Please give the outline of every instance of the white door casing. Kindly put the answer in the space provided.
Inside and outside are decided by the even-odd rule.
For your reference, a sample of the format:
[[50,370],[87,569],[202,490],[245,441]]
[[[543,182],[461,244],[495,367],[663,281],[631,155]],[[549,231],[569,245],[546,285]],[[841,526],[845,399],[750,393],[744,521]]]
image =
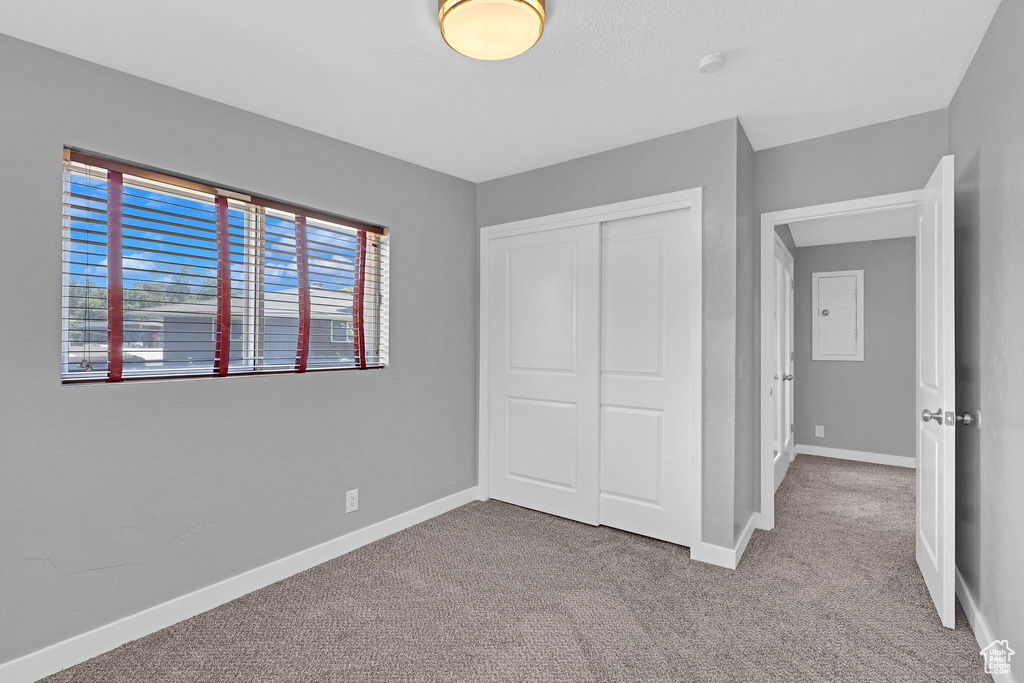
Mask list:
[[774,488],[777,489],[795,455],[794,412],[794,384],[796,380],[794,370],[794,262],[792,256],[781,242],[776,239],[773,278],[775,289],[772,321],[774,349],[773,385],[772,390],[773,402]]
[[[926,186],[918,207],[917,262],[917,467],[916,558],[943,625],[954,628],[955,590],[955,352],[954,329],[954,164],[952,156],[945,156]],[[925,410],[937,415],[937,419],[923,420]]]
[[599,423],[600,226],[593,224],[506,237],[490,241],[490,406],[490,493],[495,498],[593,525],[599,522]]
[[682,545],[690,545],[691,488],[690,462],[701,455],[689,438],[695,413],[690,388],[699,369],[689,362],[700,353],[700,338],[691,335],[691,324],[701,311],[691,300],[689,288],[700,259],[699,235],[693,235],[690,209],[644,215],[602,224],[601,473],[600,523]]

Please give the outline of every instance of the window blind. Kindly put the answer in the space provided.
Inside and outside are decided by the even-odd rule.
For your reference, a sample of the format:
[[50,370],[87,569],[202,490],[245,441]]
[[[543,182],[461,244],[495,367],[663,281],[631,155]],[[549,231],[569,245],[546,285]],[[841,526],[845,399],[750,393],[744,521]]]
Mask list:
[[388,239],[385,228],[244,194],[71,151],[64,152],[62,379],[66,382],[115,382],[135,379],[377,368],[387,366]]

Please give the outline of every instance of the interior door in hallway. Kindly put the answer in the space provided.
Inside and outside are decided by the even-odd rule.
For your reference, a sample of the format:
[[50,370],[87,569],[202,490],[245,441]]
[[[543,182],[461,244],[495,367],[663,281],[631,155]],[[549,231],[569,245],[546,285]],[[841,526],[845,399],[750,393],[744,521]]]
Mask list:
[[691,545],[692,491],[690,464],[701,457],[699,433],[699,396],[693,396],[693,388],[699,385],[700,362],[700,289],[700,235],[695,233],[689,209],[637,216],[602,224],[601,417],[601,481],[600,518],[601,524],[684,545]]
[[954,289],[953,156],[945,156],[926,186],[918,210],[917,255],[917,415],[917,444],[916,559],[943,624],[951,629],[954,625],[955,589],[954,579],[955,449],[955,404]]
[[773,330],[774,358],[772,395],[773,399],[774,487],[778,489],[795,454],[794,409],[794,261],[792,256],[780,241],[776,240],[774,266],[774,298],[772,326]]
[[489,300],[492,306],[489,318],[490,486],[492,498],[595,525],[599,522],[599,407],[600,230],[597,223],[511,236],[492,240],[489,249]]

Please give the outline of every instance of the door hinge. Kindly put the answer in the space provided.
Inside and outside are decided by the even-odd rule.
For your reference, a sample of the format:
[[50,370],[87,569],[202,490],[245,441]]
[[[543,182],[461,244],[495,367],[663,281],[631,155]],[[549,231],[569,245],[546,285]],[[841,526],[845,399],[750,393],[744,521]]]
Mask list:
[[794,426],[792,423],[790,426],[790,432],[793,433],[794,431]]
[[793,351],[791,351],[790,358],[791,362],[795,360],[795,352]]

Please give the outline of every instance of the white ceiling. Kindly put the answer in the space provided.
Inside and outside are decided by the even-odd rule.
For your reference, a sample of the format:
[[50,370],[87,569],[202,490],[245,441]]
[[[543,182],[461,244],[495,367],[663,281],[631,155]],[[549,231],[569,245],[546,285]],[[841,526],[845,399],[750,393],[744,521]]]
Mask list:
[[794,222],[789,224],[795,246],[802,247],[916,236],[917,222],[917,208],[913,206],[843,215]]
[[[756,150],[946,107],[978,46],[1000,0],[549,0],[547,29],[539,44],[520,57],[501,62],[479,62],[454,53],[441,41],[436,20],[436,0],[177,0],[169,2],[130,0],[0,0],[0,32],[473,181],[487,180],[738,116]],[[729,58],[726,68],[713,76],[698,75],[695,64],[703,54],[721,51]]]

